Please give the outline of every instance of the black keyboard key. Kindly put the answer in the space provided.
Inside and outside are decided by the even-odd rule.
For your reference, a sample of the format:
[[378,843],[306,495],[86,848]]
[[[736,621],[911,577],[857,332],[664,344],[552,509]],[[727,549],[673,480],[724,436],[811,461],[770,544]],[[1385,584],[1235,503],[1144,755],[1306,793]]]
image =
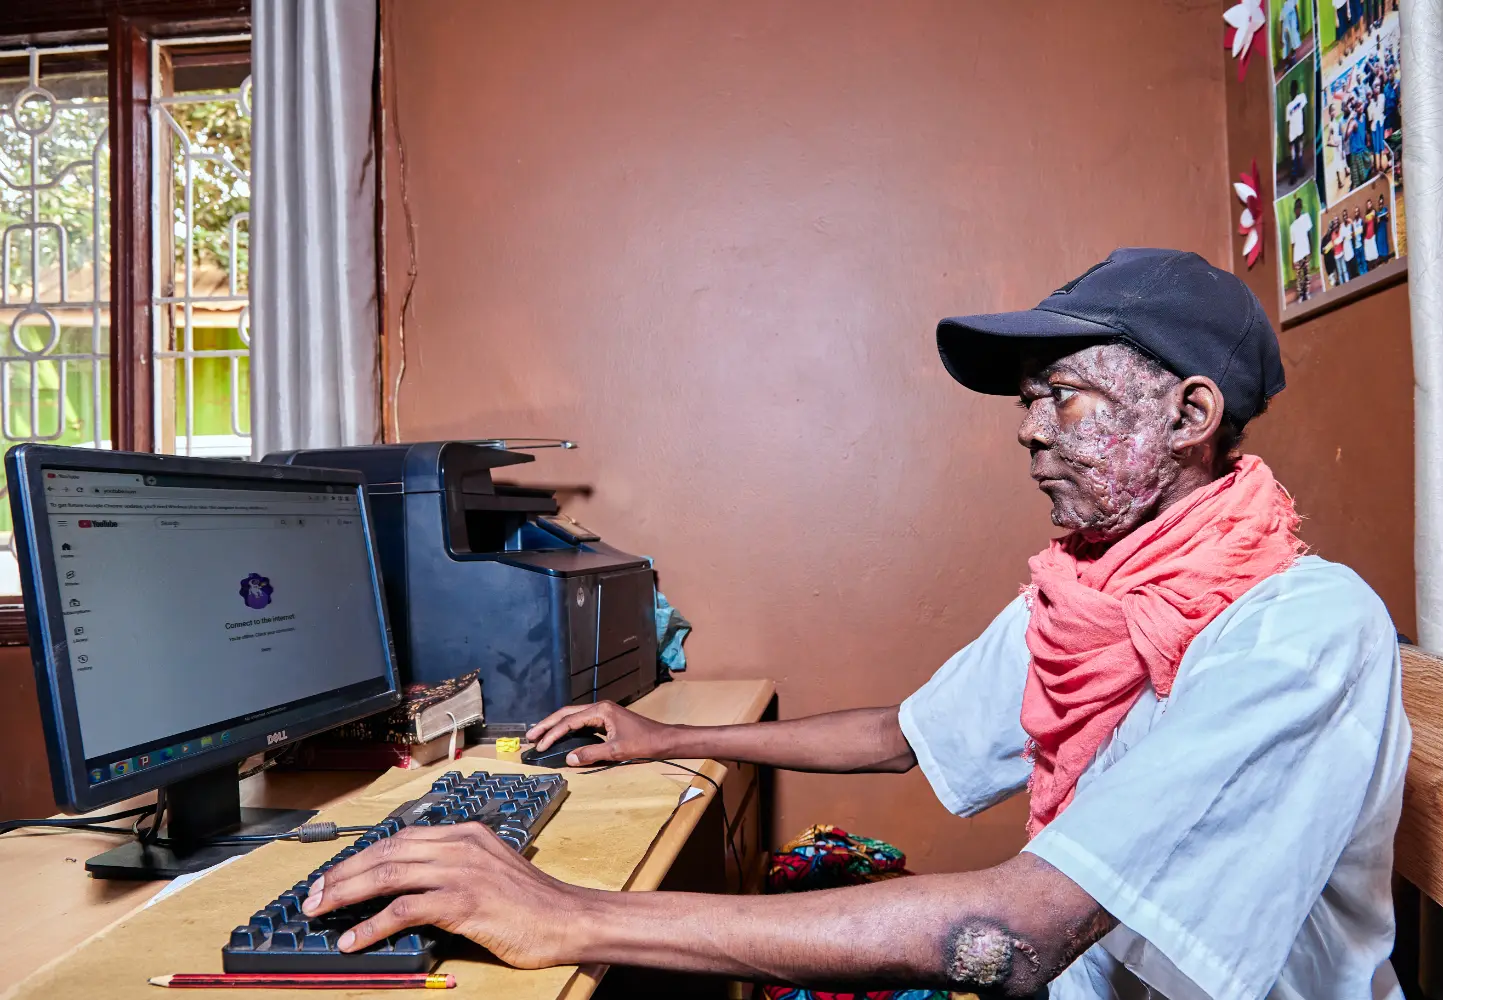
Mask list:
[[271,947],[280,950],[295,950],[299,948],[308,930],[308,925],[300,921],[293,921],[285,924],[274,932],[271,939]]
[[324,931],[313,931],[306,934],[301,941],[301,952],[328,952],[336,950],[337,933],[332,935]]
[[253,950],[265,941],[266,936],[260,927],[246,925],[235,928],[231,933],[229,947],[238,950]]
[[277,922],[270,914],[260,910],[249,918],[248,925],[253,928],[260,930],[264,935],[269,936],[275,929]]
[[425,949],[425,939],[417,933],[407,933],[391,939],[392,949],[397,952],[406,953],[419,953]]

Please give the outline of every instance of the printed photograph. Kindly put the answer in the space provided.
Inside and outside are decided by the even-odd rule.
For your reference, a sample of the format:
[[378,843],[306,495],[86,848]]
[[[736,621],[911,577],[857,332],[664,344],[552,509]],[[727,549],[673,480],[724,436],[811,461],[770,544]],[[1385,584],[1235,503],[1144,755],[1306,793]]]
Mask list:
[[1309,56],[1284,75],[1275,85],[1276,129],[1276,156],[1275,161],[1276,197],[1284,196],[1312,177],[1317,167],[1317,112],[1312,100],[1315,94],[1314,58]]
[[1280,75],[1305,58],[1313,53],[1315,41],[1314,20],[1314,0],[1272,0],[1267,6],[1268,27],[1272,43],[1272,63],[1275,74]]
[[1398,18],[1390,12],[1344,56],[1341,49],[1324,56],[1322,68],[1321,135],[1323,186],[1328,203],[1337,202],[1381,174],[1389,174],[1397,188],[1400,184],[1401,87]]
[[1366,41],[1371,32],[1383,26],[1389,16],[1395,14],[1399,6],[1398,0],[1317,0],[1319,48],[1326,69],[1330,61],[1348,57],[1359,45]]
[[1304,302],[1324,292],[1322,260],[1314,251],[1317,241],[1315,230],[1318,205],[1315,183],[1310,177],[1303,185],[1276,202],[1276,217],[1284,302],[1289,306]]
[[1326,286],[1331,291],[1388,264],[1403,254],[1397,238],[1398,221],[1390,179],[1383,175],[1324,211],[1319,226],[1319,250]]

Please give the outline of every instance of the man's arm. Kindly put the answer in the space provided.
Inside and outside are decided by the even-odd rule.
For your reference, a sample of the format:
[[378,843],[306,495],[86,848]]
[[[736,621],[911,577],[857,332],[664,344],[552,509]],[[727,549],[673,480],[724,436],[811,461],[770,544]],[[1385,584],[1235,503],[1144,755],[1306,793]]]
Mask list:
[[651,721],[610,702],[560,709],[526,734],[542,750],[575,729],[592,726],[605,729],[606,741],[595,747],[581,748],[566,759],[571,766],[640,758],[704,758],[739,761],[800,771],[834,773],[907,771],[917,763],[914,755],[898,723],[898,707],[854,709],[823,714],[797,720],[714,727],[668,725]]
[[1077,885],[1043,860],[1024,853],[996,868],[963,874],[920,876],[816,893],[748,897],[693,893],[616,893],[570,886],[544,874],[476,823],[408,829],[333,868],[312,889],[303,909],[313,915],[370,898],[397,896],[381,913],[352,929],[337,943],[342,951],[358,950],[412,925],[432,924],[473,939],[513,966],[528,968],[587,963],[625,964],[809,985],[948,987],[1004,997],[1029,997],[1113,927],[1116,921]]

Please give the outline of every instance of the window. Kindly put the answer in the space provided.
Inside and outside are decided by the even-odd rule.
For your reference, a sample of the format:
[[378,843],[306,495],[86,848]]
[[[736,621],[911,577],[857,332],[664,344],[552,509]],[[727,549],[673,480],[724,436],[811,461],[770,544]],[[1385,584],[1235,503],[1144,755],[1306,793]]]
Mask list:
[[[248,4],[240,0],[52,0],[40,4],[21,0],[0,17],[0,179],[0,450],[22,441],[240,458],[250,455],[249,309],[250,79]],[[0,642],[25,641],[8,496],[0,495]]]

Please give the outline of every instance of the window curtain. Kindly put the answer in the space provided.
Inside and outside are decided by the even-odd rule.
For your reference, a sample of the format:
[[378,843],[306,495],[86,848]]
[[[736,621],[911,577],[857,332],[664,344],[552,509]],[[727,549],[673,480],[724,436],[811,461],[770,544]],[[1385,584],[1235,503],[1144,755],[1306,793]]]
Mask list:
[[285,449],[369,444],[379,435],[376,204],[374,76],[376,72],[377,0],[260,0],[252,6],[252,174],[250,298],[250,341],[254,456]]

